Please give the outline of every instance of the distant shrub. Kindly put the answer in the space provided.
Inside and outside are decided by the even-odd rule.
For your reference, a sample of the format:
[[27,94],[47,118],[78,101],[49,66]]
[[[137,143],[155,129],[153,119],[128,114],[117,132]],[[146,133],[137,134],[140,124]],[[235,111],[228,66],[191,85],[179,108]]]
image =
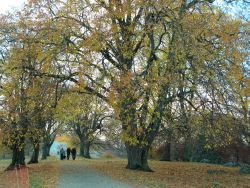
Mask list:
[[250,166],[248,165],[242,165],[240,169],[240,173],[243,174],[250,174]]
[[110,152],[106,152],[102,154],[102,158],[108,159],[112,159],[117,157]]
[[218,152],[221,157],[222,157],[223,161],[233,161],[237,162],[246,163],[250,164],[250,146],[247,145],[243,143],[236,143],[236,142],[218,149]]
[[228,162],[224,164],[223,165],[223,166],[230,167],[237,167],[241,166],[240,163],[233,161],[229,161],[231,162]]
[[[156,155],[158,159],[159,158],[161,160],[165,160],[170,161],[170,152],[165,152],[169,150],[166,149],[166,145],[164,144],[160,146],[159,146],[156,151]],[[165,154],[166,153],[168,154]]]
[[159,154],[158,156],[157,149],[155,148],[150,148],[149,153],[149,157],[148,155],[149,159],[158,159],[159,161],[160,157]]

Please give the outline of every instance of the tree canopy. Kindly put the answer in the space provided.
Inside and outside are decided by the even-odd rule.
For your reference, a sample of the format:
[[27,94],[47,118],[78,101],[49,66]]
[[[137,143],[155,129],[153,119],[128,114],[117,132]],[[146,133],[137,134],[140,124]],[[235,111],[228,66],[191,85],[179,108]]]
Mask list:
[[[22,136],[36,129],[42,118],[46,121],[41,127],[46,127],[47,113],[58,112],[63,114],[61,118],[75,126],[80,119],[86,115],[85,122],[89,126],[93,120],[89,117],[96,113],[92,107],[94,100],[101,107],[105,102],[107,114],[113,110],[115,118],[119,120],[122,126],[121,138],[125,144],[128,158],[127,168],[150,171],[147,161],[149,150],[161,128],[167,125],[171,127],[171,121],[178,116],[178,123],[174,125],[184,134],[185,139],[192,138],[194,124],[208,133],[213,131],[221,133],[222,129],[232,130],[230,126],[221,127],[216,124],[218,118],[222,115],[239,120],[242,127],[240,138],[249,143],[249,22],[224,12],[210,0],[176,0],[159,0],[155,1],[147,0],[75,0],[63,1],[38,0],[32,1],[21,11],[16,13],[19,17],[8,15],[1,17],[1,38],[2,69],[3,73],[2,82],[2,95],[5,106],[3,111],[8,114],[7,126],[8,140],[15,134],[9,128],[14,126],[19,130],[18,135]],[[203,123],[194,123],[200,120],[194,116],[198,116],[208,121],[206,128],[201,128]],[[59,108],[57,105],[61,98],[56,95],[58,88],[62,88],[63,96]]]

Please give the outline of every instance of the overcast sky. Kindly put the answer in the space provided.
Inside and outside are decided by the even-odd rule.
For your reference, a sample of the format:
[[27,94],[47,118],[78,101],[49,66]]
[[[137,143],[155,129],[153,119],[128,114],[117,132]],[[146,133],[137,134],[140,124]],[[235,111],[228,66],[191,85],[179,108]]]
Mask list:
[[24,2],[28,1],[26,0],[0,0],[0,13],[4,13],[5,12],[13,9],[14,8],[18,8],[22,6]]
[[[17,8],[17,9],[21,7],[24,3],[25,2],[29,1],[27,0],[0,0],[0,13],[3,13],[7,11],[11,11],[13,8]],[[216,4],[220,5],[221,6],[225,6],[223,7],[227,8],[227,12],[231,12],[229,13],[234,14],[240,10],[237,10],[237,8],[230,6],[225,5],[223,2],[223,0],[216,0]],[[245,11],[247,10],[246,16],[247,14],[248,18],[250,14],[250,8],[245,10]]]

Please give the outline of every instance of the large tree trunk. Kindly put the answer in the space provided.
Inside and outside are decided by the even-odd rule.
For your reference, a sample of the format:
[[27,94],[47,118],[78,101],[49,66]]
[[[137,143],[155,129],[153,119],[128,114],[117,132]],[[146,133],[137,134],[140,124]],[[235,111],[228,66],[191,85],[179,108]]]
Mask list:
[[39,144],[35,145],[34,145],[33,149],[33,153],[31,158],[29,162],[27,163],[30,164],[34,164],[38,163],[39,154],[40,146]]
[[45,153],[47,156],[48,158],[50,155],[50,151],[51,145],[47,145],[47,147],[45,151],[47,152]]
[[198,144],[195,144],[191,136],[191,133],[188,133],[188,135],[186,137],[184,148],[184,161],[188,161],[192,162],[194,157],[194,152],[195,148],[194,147]]
[[127,168],[134,170],[140,170],[152,172],[153,171],[149,168],[147,158],[148,160],[148,156],[149,146],[142,147],[138,146],[133,146],[127,143],[126,146],[128,162],[126,169]]
[[90,147],[90,142],[85,140],[85,139],[82,138],[80,141],[80,156],[84,157],[85,158],[91,158],[90,155],[90,151],[89,153]]
[[50,147],[48,144],[44,143],[42,146],[42,158],[40,159],[45,160],[46,160],[49,155]]
[[24,148],[21,148],[21,149],[18,147],[14,146],[14,148],[12,150],[13,154],[12,152],[12,161],[10,165],[8,166],[6,170],[12,170],[16,167],[18,167],[18,168],[23,165],[25,165],[25,155]]
[[51,141],[47,147],[47,157],[50,156],[50,151],[52,144],[53,146],[54,140],[52,143]]
[[84,144],[84,140],[82,139],[80,139],[80,156],[83,157],[84,157],[85,149]]
[[84,145],[84,157],[87,158],[91,158],[90,155],[90,142],[88,141],[86,141]]
[[49,155],[50,157],[50,149],[54,142],[54,138],[56,137],[50,138],[44,137],[43,141],[42,150],[42,158],[40,159],[45,160],[46,160]]
[[[132,138],[136,138],[138,142],[139,140],[140,145],[134,145],[134,143],[128,143],[130,142],[125,143],[126,148],[127,152],[128,163],[127,166],[128,169],[136,170],[140,170],[149,172],[153,172],[152,171],[149,167],[148,162],[148,157],[149,149],[151,146],[159,130],[159,128],[161,124],[162,114],[162,110],[159,114],[157,110],[157,112],[153,114],[151,122],[149,126],[152,129],[148,130],[145,130],[145,133],[138,138],[139,137],[135,134],[137,130],[134,130],[136,126],[130,126],[129,136]],[[128,131],[125,129],[129,126],[123,126],[124,131]],[[143,144],[143,142],[148,144],[147,145]]]
[[[136,140],[129,143],[132,141],[126,141],[125,146],[126,146],[128,162],[127,167],[128,169],[145,171],[152,172],[148,164],[148,157],[149,149],[158,133],[160,128],[162,119],[166,105],[171,101],[165,96],[168,96],[168,87],[162,87],[158,95],[158,99],[155,104],[155,107],[150,119],[151,119],[149,123],[147,120],[149,115],[149,111],[150,91],[147,91],[141,111],[139,112],[135,104],[141,101],[132,94],[134,92],[129,92],[131,89],[135,89],[133,81],[131,78],[129,85],[128,83],[121,83],[123,87],[119,88],[121,90],[126,92],[121,92],[119,98],[121,102],[119,107],[120,111],[119,114],[119,118],[122,123],[122,129],[124,133],[128,135],[128,140]],[[120,80],[126,80],[130,79],[130,71],[121,76]],[[140,114],[140,119],[137,115],[138,111]]]

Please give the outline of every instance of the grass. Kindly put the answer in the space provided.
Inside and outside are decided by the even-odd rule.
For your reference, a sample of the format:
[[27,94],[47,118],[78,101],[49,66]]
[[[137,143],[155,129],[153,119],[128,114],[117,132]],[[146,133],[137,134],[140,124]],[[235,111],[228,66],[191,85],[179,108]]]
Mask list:
[[[118,180],[122,181],[129,182],[136,187],[151,188],[195,188],[193,187],[202,188],[245,188],[250,187],[250,175],[243,175],[239,174],[239,168],[224,167],[219,165],[205,164],[198,163],[176,162],[169,162],[151,161],[149,162],[150,166],[155,172],[152,173],[148,172],[134,171],[123,168],[127,165],[125,160],[85,160],[89,167],[111,177]],[[217,170],[222,170],[226,172],[223,174],[208,174],[206,171],[210,169]]]
[[9,160],[0,160],[0,187],[9,187],[6,185],[8,185],[6,181],[6,174],[4,172],[5,168],[9,165],[11,161]]
[[34,164],[28,165],[29,173],[29,182],[30,188],[54,188],[58,180],[58,164],[57,160],[53,158],[49,158],[48,160],[44,161],[39,161],[39,163],[38,164]]
[[[46,161],[39,161],[39,163],[38,164],[34,164],[28,165],[29,179],[29,187],[32,188],[54,188],[58,178],[58,165],[57,161],[53,158],[50,158]],[[10,164],[10,160],[0,160],[0,187],[14,187],[14,183],[10,180],[13,179],[13,173],[9,172],[4,172],[4,169]]]
[[106,152],[102,154],[101,158],[104,159],[114,159],[118,157],[114,156],[111,152]]

